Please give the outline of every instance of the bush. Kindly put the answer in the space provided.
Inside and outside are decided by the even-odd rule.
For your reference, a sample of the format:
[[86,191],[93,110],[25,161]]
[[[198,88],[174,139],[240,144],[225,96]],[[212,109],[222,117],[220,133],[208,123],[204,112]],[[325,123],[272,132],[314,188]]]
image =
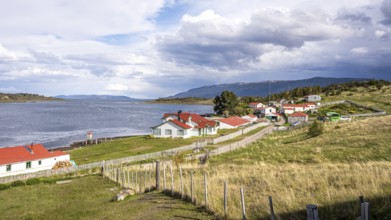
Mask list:
[[324,129],[323,124],[322,124],[316,120],[315,120],[310,127],[307,134],[311,137],[315,137],[320,135],[322,134]]
[[9,189],[11,186],[8,184],[0,184],[0,191],[3,190]]
[[29,179],[26,181],[26,185],[35,185],[40,183],[42,181],[40,179],[36,178],[30,178],[32,179]]
[[23,181],[19,180],[15,181],[11,183],[11,187],[25,186],[25,183]]

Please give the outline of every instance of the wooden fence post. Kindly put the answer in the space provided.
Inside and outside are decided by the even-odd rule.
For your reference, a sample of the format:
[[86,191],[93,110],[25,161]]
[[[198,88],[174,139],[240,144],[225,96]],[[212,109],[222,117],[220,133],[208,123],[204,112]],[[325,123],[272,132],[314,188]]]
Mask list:
[[146,187],[147,183],[146,185],[147,175],[147,171],[144,167],[144,192],[146,191]]
[[130,171],[128,168],[127,173],[127,182],[128,184],[127,183],[128,188],[131,188],[130,177]]
[[205,172],[204,177],[204,185],[205,201],[205,207],[207,211],[208,209],[208,192],[207,175]]
[[164,192],[166,189],[166,165],[164,162],[163,169],[163,185],[164,183],[163,188]]
[[193,172],[191,169],[190,174],[190,184],[191,198],[191,202],[194,203],[194,194],[193,179]]
[[160,188],[160,161],[157,160],[156,163],[156,189],[159,190]]
[[138,190],[138,184],[137,186],[138,182],[138,172],[136,169],[135,176],[135,191],[137,194]]
[[243,220],[246,220],[247,219],[246,214],[245,204],[244,195],[244,191],[242,187],[240,189],[241,202],[242,206],[242,214]]
[[174,181],[172,168],[172,164],[170,162],[170,166],[171,180],[171,193],[173,196],[174,192]]
[[312,204],[308,204],[306,207],[307,215],[307,219],[310,220],[319,220],[318,213],[318,208],[317,206]]
[[227,194],[228,193],[227,189],[228,191],[227,186],[227,181],[224,181],[224,218],[227,219],[228,215],[228,199]]
[[184,192],[183,187],[183,183],[182,174],[182,170],[181,166],[179,166],[180,172],[180,184],[181,190],[180,188],[181,192],[181,199],[185,198],[184,197],[183,190]]
[[274,214],[274,210],[273,205],[272,196],[269,196],[269,204],[270,210],[271,220],[274,220],[275,218]]

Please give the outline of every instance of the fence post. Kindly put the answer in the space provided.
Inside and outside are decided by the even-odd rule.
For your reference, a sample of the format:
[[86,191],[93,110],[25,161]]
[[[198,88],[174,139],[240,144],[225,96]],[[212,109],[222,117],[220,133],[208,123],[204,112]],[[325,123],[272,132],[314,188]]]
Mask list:
[[269,203],[271,218],[271,220],[274,220],[275,218],[274,214],[274,210],[273,205],[272,196],[269,196]]
[[244,197],[244,191],[242,186],[240,189],[241,202],[242,206],[242,212],[243,220],[246,220],[247,219],[246,216],[245,202]]
[[174,192],[174,181],[172,168],[172,164],[170,162],[170,167],[171,181],[171,193],[173,196]]
[[135,191],[137,194],[138,190],[138,184],[137,186],[138,182],[137,179],[138,181],[138,172],[136,169],[135,174]]
[[368,202],[364,202],[362,203],[361,204],[361,215],[360,220],[368,220],[370,219],[369,210],[369,204]]
[[146,185],[147,175],[147,171],[144,167],[144,193],[146,190]]
[[207,179],[207,175],[205,172],[204,177],[204,185],[205,201],[205,207],[207,211],[208,209],[208,192]]
[[318,208],[317,206],[312,204],[308,204],[306,207],[307,215],[307,219],[310,220],[319,220],[318,213]]
[[116,181],[119,185],[119,168],[117,168],[116,171]]
[[183,183],[182,174],[182,170],[181,166],[179,166],[180,172],[180,184],[181,190],[180,188],[181,192],[181,199],[183,199]]
[[163,169],[163,181],[164,187],[163,185],[164,192],[166,189],[166,165],[164,162]]
[[227,204],[228,206],[227,190],[227,181],[224,181],[224,218],[227,219],[228,215],[228,208]]
[[128,168],[127,173],[127,178],[128,188],[132,187],[131,186],[130,179],[130,171]]
[[159,190],[160,188],[160,161],[157,160],[156,163],[156,189]]
[[194,203],[194,195],[193,180],[193,172],[191,169],[190,174],[190,184],[191,198],[191,202]]

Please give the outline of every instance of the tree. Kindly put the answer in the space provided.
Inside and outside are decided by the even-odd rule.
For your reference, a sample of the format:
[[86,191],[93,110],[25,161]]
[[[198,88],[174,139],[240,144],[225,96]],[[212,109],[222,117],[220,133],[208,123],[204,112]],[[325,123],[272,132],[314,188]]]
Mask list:
[[323,124],[319,122],[316,120],[315,120],[310,127],[308,133],[307,133],[310,137],[314,137],[318,136],[322,134],[324,129]]
[[215,105],[214,108],[214,110],[217,114],[222,115],[224,114],[224,111],[228,111],[228,114],[235,114],[235,107],[237,107],[239,103],[238,97],[232,92],[228,91],[223,91],[220,96],[216,96],[214,100],[213,101]]

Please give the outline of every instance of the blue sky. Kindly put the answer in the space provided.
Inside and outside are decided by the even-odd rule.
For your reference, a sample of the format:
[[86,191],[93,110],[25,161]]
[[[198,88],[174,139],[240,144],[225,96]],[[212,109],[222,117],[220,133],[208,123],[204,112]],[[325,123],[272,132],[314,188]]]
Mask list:
[[309,78],[317,76],[375,78],[391,80],[391,0],[328,0],[327,4],[320,0],[278,0],[270,1],[248,0],[227,0],[223,2],[215,0],[169,0],[127,1],[83,0],[77,1],[55,0],[40,0],[32,1],[14,0],[0,2],[0,92],[26,92],[46,95],[97,94],[125,95],[138,98],[153,98],[169,96],[199,86],[238,82],[253,82],[269,80],[289,80]]

